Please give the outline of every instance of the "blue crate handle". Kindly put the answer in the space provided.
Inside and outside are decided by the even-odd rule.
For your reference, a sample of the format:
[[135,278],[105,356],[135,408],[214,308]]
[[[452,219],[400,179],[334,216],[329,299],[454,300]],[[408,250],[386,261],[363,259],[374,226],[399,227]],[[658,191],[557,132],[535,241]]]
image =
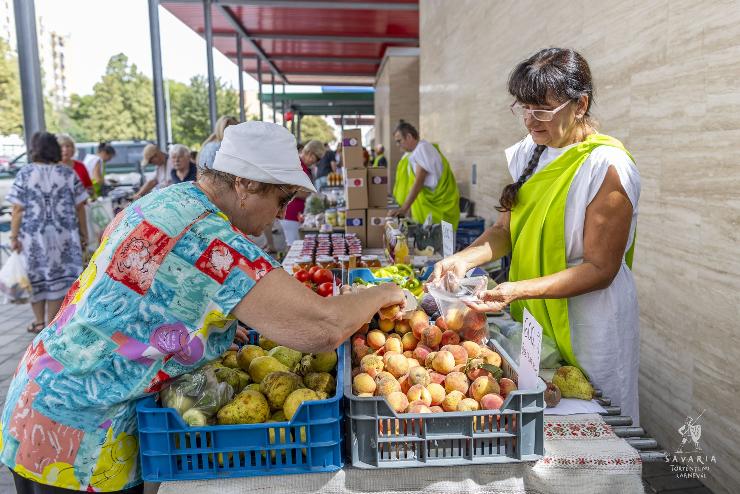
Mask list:
[[349,270],[348,283],[351,286],[356,279],[360,279],[366,282],[371,283],[376,283],[393,282],[392,278],[377,278],[373,275],[371,270],[367,268],[357,268]]

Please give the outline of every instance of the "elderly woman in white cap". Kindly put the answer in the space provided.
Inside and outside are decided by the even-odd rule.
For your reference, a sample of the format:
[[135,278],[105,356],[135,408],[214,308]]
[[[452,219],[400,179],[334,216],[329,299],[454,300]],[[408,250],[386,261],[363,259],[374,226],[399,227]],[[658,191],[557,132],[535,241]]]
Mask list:
[[236,339],[245,340],[235,324],[237,319],[280,344],[310,353],[335,349],[383,307],[403,303],[403,294],[395,285],[382,285],[354,294],[322,298],[298,282],[245,236],[257,235],[279,215],[298,190],[315,190],[299,163],[294,137],[280,125],[254,121],[228,127],[211,171],[206,169],[197,182],[183,182],[151,193],[123,210],[108,227],[89,265],[69,291],[55,319],[33,341],[18,366],[2,415],[2,442],[0,460],[12,469],[19,492],[54,492],[50,486],[79,491],[142,493],[137,457],[135,400],[159,390],[166,381],[199,367],[221,355]]

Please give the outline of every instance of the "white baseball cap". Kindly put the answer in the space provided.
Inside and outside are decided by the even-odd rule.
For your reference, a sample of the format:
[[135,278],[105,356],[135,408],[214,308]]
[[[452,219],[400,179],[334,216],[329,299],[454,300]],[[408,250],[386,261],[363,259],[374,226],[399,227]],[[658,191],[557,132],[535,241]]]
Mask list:
[[304,171],[301,165],[294,136],[285,128],[277,124],[260,121],[250,121],[226,127],[224,137],[214,159],[213,169],[262,183],[296,185],[312,192],[316,190],[309,177]]

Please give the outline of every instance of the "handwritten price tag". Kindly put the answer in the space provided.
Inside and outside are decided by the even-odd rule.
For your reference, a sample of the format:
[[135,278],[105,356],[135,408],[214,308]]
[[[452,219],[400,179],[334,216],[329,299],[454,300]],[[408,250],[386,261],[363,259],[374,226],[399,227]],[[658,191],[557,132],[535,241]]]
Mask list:
[[521,345],[519,363],[518,388],[522,390],[536,389],[539,379],[539,371],[542,340],[542,327],[525,307],[523,318],[523,328]]
[[452,225],[442,219],[441,224],[442,229],[443,251],[443,256],[447,257],[451,256],[454,252],[454,231]]

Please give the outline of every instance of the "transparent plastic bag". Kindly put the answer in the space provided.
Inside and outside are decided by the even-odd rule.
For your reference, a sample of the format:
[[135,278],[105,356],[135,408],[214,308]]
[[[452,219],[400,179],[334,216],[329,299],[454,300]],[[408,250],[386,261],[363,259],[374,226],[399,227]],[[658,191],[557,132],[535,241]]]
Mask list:
[[487,319],[485,315],[472,310],[464,302],[476,300],[478,293],[486,289],[488,282],[488,276],[478,276],[458,279],[453,273],[448,272],[445,276],[433,283],[427,285],[428,293],[432,295],[437,305],[440,315],[443,319],[447,328],[460,333],[464,339],[483,343],[487,336]]
[[32,293],[32,287],[26,271],[24,259],[19,253],[14,251],[0,270],[0,290],[4,295],[4,303],[22,304],[28,302]]
[[233,388],[227,382],[219,382],[216,378],[212,368],[205,368],[192,373],[181,375],[160,392],[160,399],[163,407],[175,408],[189,426],[206,426],[210,419],[215,416],[219,409],[229,402],[234,394]]

